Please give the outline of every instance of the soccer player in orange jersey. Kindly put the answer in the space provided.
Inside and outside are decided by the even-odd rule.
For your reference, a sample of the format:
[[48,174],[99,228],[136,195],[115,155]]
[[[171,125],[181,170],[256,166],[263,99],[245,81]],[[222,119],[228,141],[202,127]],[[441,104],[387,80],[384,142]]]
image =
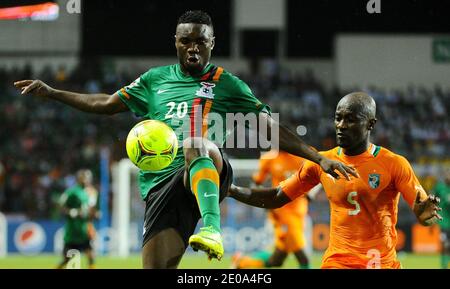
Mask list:
[[[276,267],[282,266],[289,253],[293,253],[300,265],[300,268],[309,268],[309,261],[304,251],[306,241],[303,230],[308,209],[308,201],[305,195],[298,198],[281,208],[270,210],[268,216],[274,226],[275,240],[275,250],[272,254],[264,251],[250,256],[244,256],[238,252],[233,257],[233,267],[238,269],[253,268]],[[283,151],[271,151],[262,155],[259,164],[259,171],[253,175],[253,180],[255,184],[260,185],[264,183],[269,175],[272,177],[272,186],[276,187],[281,182],[297,171],[303,163],[303,159]]]
[[334,119],[338,147],[322,153],[326,157],[354,166],[359,173],[359,177],[346,182],[343,178],[333,179],[321,172],[319,166],[307,160],[298,172],[275,188],[253,189],[232,186],[229,192],[230,196],[250,205],[266,208],[278,208],[303,195],[318,183],[322,183],[330,203],[331,222],[329,246],[322,259],[322,268],[401,268],[401,264],[397,259],[395,247],[397,242],[396,224],[399,198],[401,194],[415,214],[420,224],[427,226],[441,219],[439,201],[434,195],[427,195],[417,179],[409,162],[403,157],[370,142],[370,134],[376,122],[376,103],[370,96],[362,92],[356,92],[345,96],[338,103]]

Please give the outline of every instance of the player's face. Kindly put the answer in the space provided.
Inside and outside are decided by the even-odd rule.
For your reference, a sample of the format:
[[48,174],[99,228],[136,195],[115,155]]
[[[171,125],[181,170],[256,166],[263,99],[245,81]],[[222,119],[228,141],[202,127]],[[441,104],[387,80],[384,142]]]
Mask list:
[[353,149],[358,150],[359,147],[364,145],[367,143],[369,136],[369,132],[371,128],[371,125],[367,117],[362,113],[360,109],[348,103],[340,103],[337,108],[335,114],[335,122],[336,136],[337,144],[341,147],[349,150]]
[[175,44],[177,51],[177,55],[181,66],[184,72],[194,75],[199,74],[209,62],[211,55],[211,51],[214,46],[214,41],[213,30],[210,26],[203,24],[184,23],[177,26],[175,40]]
[[89,170],[81,170],[77,172],[77,180],[79,184],[83,186],[87,186],[91,185],[92,181],[92,172]]
[[82,170],[80,170],[77,174],[77,181],[80,185],[85,186],[86,179],[86,175],[84,171]]

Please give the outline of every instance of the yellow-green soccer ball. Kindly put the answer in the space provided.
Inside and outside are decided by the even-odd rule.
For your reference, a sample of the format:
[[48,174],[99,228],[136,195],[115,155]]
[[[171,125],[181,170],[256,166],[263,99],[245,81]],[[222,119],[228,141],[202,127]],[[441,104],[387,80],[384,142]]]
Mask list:
[[154,120],[145,120],[135,125],[129,132],[126,142],[126,148],[129,159],[139,168],[146,171],[159,171],[169,166],[173,162],[178,150],[178,141],[176,135],[171,127],[160,121]]

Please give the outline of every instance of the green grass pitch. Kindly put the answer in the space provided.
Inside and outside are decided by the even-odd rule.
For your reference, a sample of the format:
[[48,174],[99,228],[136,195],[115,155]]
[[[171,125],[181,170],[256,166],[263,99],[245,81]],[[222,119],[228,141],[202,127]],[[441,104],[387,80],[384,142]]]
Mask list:
[[[61,259],[61,257],[54,255],[22,256],[23,255],[10,255],[4,258],[0,258],[0,269],[53,269]],[[231,261],[231,256],[225,256],[221,262],[216,260],[208,261],[205,254],[199,253],[188,253],[183,258],[179,267],[181,269],[225,269],[230,267]],[[405,269],[417,269],[421,268],[425,269],[440,268],[440,259],[439,255],[419,255],[415,254],[399,253],[398,257]],[[96,262],[96,268],[101,269],[137,269],[141,268],[141,259],[139,255],[133,255],[125,259],[101,256],[97,257]],[[315,253],[311,259],[312,268],[319,268],[321,259],[321,253]],[[289,256],[282,268],[296,268],[297,266],[294,256]],[[87,268],[87,262],[84,256],[82,258],[82,268]]]

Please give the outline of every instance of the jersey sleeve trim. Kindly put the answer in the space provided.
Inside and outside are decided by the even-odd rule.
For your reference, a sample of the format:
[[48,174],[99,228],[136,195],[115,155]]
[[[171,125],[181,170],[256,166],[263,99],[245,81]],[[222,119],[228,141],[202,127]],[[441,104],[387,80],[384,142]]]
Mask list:
[[118,93],[120,97],[121,96],[122,96],[129,100],[131,97],[126,91],[125,88],[121,88],[123,89],[120,89]]
[[260,113],[268,113],[266,114],[271,115],[271,110],[269,105],[261,103],[257,104],[257,112]]

